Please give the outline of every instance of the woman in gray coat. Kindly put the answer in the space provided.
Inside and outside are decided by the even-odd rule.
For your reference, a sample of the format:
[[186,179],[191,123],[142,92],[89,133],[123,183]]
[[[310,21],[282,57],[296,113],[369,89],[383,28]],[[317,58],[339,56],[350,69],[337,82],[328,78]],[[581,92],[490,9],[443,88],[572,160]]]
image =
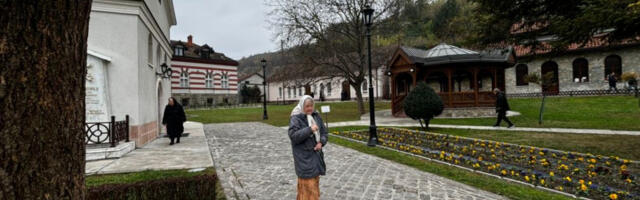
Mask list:
[[328,133],[319,114],[314,111],[314,101],[311,96],[305,95],[300,100],[298,104],[294,109],[291,114],[290,122],[288,132],[289,137],[291,141],[295,168],[298,179],[297,189],[298,193],[297,200],[318,199],[320,195],[319,188],[319,175],[325,175],[326,169],[322,149],[326,144],[328,140]]

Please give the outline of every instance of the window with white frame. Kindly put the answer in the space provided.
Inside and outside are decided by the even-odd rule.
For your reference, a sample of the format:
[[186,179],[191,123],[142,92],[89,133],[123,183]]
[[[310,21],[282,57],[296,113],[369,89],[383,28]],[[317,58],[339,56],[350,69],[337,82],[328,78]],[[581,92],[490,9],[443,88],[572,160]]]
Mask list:
[[208,88],[213,88],[213,80],[212,73],[210,72],[206,74],[205,79],[205,87]]
[[229,83],[228,76],[227,74],[223,74],[222,77],[221,82],[222,88],[227,88],[229,87]]
[[184,87],[185,88],[189,87],[189,76],[187,71],[182,71],[180,77],[180,87]]
[[180,45],[179,45],[175,47],[174,51],[174,55],[179,56],[184,56],[184,47]]

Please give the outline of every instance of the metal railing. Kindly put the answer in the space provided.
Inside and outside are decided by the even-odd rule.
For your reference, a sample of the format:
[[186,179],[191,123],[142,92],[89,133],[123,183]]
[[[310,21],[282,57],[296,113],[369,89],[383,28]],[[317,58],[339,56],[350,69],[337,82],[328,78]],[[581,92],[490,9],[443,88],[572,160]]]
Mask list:
[[111,147],[115,147],[121,141],[129,142],[129,115],[126,115],[125,120],[119,121],[115,121],[115,116],[111,116],[111,121],[107,122],[91,122],[85,123],[85,144],[104,144],[108,143]]
[[620,89],[618,90],[575,90],[569,91],[549,92],[519,93],[510,93],[512,94],[507,93],[508,97],[516,98],[521,97],[542,97],[543,95],[548,96],[597,96],[620,95],[633,95],[638,96],[638,89]]

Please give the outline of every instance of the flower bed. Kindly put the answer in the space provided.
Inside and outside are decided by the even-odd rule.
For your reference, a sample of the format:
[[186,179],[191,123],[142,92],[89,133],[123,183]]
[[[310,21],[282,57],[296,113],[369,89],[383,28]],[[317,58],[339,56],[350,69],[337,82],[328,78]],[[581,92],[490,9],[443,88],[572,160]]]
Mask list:
[[[477,170],[564,192],[595,199],[640,199],[640,185],[638,181],[640,174],[640,162],[605,156],[563,151],[499,142],[404,129],[392,128],[378,128],[378,143],[387,147]],[[363,141],[368,139],[368,130],[361,131],[333,132],[333,134]]]

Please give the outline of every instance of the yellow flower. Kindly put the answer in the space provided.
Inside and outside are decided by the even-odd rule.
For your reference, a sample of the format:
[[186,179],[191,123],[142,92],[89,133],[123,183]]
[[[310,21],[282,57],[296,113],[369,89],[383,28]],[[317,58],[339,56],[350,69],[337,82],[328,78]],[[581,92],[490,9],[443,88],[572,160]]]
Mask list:
[[631,179],[627,178],[625,181],[629,183],[633,182],[632,181]]
[[482,161],[484,159],[481,157],[482,156],[478,157],[478,161]]
[[507,175],[507,171],[506,170],[502,170],[501,173],[503,176],[506,175]]
[[580,179],[579,182],[580,184],[584,184],[584,180]]
[[513,177],[515,173],[512,169],[511,174]]
[[616,200],[618,198],[617,194],[613,193],[614,194],[610,194],[609,197],[611,200]]
[[571,178],[567,176],[568,177],[563,178],[569,182],[571,182]]
[[544,156],[544,152],[540,151],[539,154],[539,155]]
[[554,172],[550,172],[549,174],[552,178],[554,176]]
[[586,187],[583,183],[580,187],[580,188],[582,191],[586,191],[587,189],[587,185]]
[[596,163],[597,162],[595,158],[594,160],[593,158],[589,160],[591,163]]
[[626,171],[627,167],[626,165],[621,165],[620,168],[621,171]]
[[531,179],[527,176],[525,176],[525,179],[528,183],[530,180]]
[[592,184],[591,180],[590,182],[589,180],[588,185],[591,186]]
[[540,184],[543,185],[545,184],[545,180],[544,179],[540,179]]

